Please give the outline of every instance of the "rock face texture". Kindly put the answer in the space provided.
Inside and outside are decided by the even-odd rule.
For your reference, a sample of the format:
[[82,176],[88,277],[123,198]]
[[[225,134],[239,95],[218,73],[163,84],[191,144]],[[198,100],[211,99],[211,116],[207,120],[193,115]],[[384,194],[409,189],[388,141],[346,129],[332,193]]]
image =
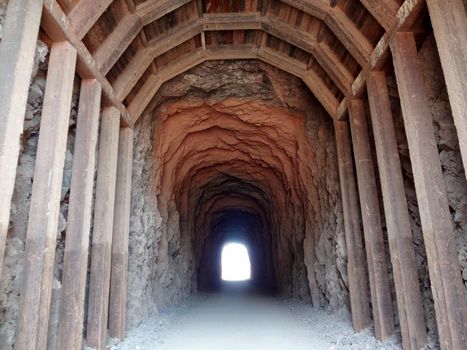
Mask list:
[[212,290],[219,287],[221,246],[228,241],[239,241],[248,245],[252,258],[252,277],[256,288],[313,301],[317,305],[330,305],[336,309],[345,309],[347,301],[345,253],[334,135],[332,122],[299,80],[263,64],[250,61],[208,62],[165,84],[157,96],[152,112],[143,117],[136,128],[130,247],[129,322],[132,327],[158,308],[180,300],[195,290]]

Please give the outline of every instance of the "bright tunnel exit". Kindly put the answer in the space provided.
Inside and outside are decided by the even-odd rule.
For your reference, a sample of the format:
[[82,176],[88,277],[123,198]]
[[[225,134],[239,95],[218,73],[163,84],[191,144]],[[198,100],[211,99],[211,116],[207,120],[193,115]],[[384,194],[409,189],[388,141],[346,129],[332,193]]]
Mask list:
[[251,266],[248,251],[245,245],[238,243],[227,243],[223,248],[221,258],[221,276],[222,280],[227,281],[242,281],[249,280],[251,276]]

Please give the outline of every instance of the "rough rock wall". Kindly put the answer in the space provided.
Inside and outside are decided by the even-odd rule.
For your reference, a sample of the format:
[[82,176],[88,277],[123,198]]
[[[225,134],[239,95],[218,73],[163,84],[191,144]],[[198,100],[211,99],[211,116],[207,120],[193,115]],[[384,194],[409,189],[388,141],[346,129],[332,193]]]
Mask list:
[[[275,255],[276,266],[289,266],[288,272],[276,270],[276,278],[280,280],[286,276],[290,283],[282,283],[285,293],[310,300],[310,289],[316,303],[338,309],[346,308],[347,302],[345,253],[334,135],[332,122],[300,81],[267,65],[253,61],[207,62],[165,84],[158,93],[152,107],[153,112],[142,117],[136,127],[130,247],[128,320],[130,328],[136,325],[159,308],[182,299],[196,288],[196,268],[200,255],[190,247],[200,226],[189,220],[192,213],[188,204],[197,195],[192,192],[180,201],[174,193],[183,192],[183,186],[174,182],[166,193],[162,172],[166,163],[171,162],[176,153],[171,153],[170,143],[179,130],[170,127],[190,121],[201,129],[201,125],[219,118],[218,122],[204,128],[238,127],[234,149],[240,150],[246,143],[244,135],[251,139],[262,135],[262,128],[267,122],[260,122],[261,113],[269,113],[267,121],[280,120],[273,110],[282,111],[282,119],[287,120],[289,113],[301,116],[302,130],[297,129],[295,138],[300,139],[300,132],[306,131],[303,136],[310,153],[307,159],[297,160],[296,167],[309,174],[295,184],[303,187],[300,197],[286,204],[297,209],[290,214],[293,220],[277,222],[276,243],[281,248]],[[249,173],[251,182],[255,179],[254,170],[248,170],[247,162],[242,173],[229,169],[238,175]],[[197,148],[200,141],[210,148],[207,134],[198,142],[192,143],[190,147]],[[245,123],[255,123],[258,135],[248,134],[251,130]],[[223,146],[215,144],[211,157]],[[173,152],[190,146],[173,146]],[[243,152],[255,154],[254,142],[252,148]],[[240,192],[243,185],[237,183],[234,190]],[[194,182],[201,183],[204,177],[199,175]],[[160,150],[160,144],[166,145],[166,151]],[[218,187],[212,187],[209,191],[219,191]],[[288,141],[284,130],[284,145]],[[295,171],[292,165],[286,171]],[[314,278],[309,284],[307,276]],[[259,140],[255,147],[261,148]],[[300,153],[304,146],[299,144]],[[290,221],[299,223],[291,226]],[[231,137],[226,132],[225,139]],[[166,159],[162,154],[170,154]]]

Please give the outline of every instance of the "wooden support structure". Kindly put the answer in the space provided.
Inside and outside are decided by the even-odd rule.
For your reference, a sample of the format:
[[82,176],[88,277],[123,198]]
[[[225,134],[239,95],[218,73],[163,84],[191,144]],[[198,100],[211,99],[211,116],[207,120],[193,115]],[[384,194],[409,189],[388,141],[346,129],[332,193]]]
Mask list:
[[71,11],[68,16],[70,20],[71,26],[76,35],[80,41],[96,22],[108,7],[111,4],[112,0],[101,0],[97,1],[93,0],[79,0],[76,4]]
[[4,253],[9,222],[11,201],[13,192],[20,146],[20,135],[23,129],[24,117],[36,46],[42,9],[42,2],[37,0],[11,0],[8,8],[3,31],[3,35],[0,46],[0,152],[0,272],[1,276],[4,257]]
[[119,129],[120,119],[119,111],[113,107],[106,107],[103,112],[101,120],[101,127],[99,145],[96,190],[91,260],[91,272],[89,286],[89,293],[87,327],[87,346],[100,350],[105,349],[107,333],[111,261],[111,252],[114,212],[117,165]]
[[132,129],[128,128],[121,128],[119,139],[115,205],[112,245],[111,286],[110,291],[109,316],[109,335],[113,338],[122,339],[125,337],[126,325],[126,307],[128,256],[129,230],[130,222],[131,186],[132,175],[133,143],[134,133]]
[[424,8],[425,2],[424,0],[405,0],[401,7],[399,9],[396,16],[395,21],[391,30],[386,32],[378,43],[370,56],[369,62],[364,66],[361,71],[352,84],[351,90],[342,101],[338,108],[336,115],[336,119],[343,120],[346,118],[349,101],[356,98],[361,98],[365,90],[365,83],[370,73],[375,70],[381,70],[385,62],[389,55],[389,44],[394,38],[397,32],[410,27]]
[[336,137],[336,141],[342,202],[343,207],[347,255],[348,260],[347,265],[352,321],[354,330],[359,331],[369,326],[371,322],[368,292],[368,282],[365,267],[364,251],[363,240],[360,225],[359,207],[351,148],[351,143],[349,127],[347,121],[335,121],[334,124]]
[[69,19],[61,9],[56,0],[44,0],[44,13],[42,19],[41,26],[52,41],[57,41],[67,40],[77,51],[78,56],[77,69],[78,75],[83,79],[94,79],[98,80],[102,87],[103,97],[103,103],[105,106],[109,105],[113,106],[119,110],[123,123],[131,128],[133,126],[130,124],[131,118],[125,106],[118,100],[114,91],[108,80],[100,71],[95,59],[81,40],[74,32]]
[[84,301],[88,262],[88,252],[95,168],[96,148],[97,143],[101,96],[101,86],[95,79],[81,81],[81,86],[74,152],[66,235],[62,281],[62,288],[59,321],[58,326],[58,349],[82,350],[82,336],[84,313]]
[[399,6],[395,0],[360,0],[360,1],[381,25],[386,31],[390,31],[396,16],[397,11]]
[[428,99],[425,93],[422,73],[418,61],[418,54],[413,33],[397,33],[395,40],[391,44],[391,48],[407,138],[412,165],[423,233],[434,300],[440,343],[443,349],[463,349],[466,343],[467,309],[464,294],[451,219],[438,151],[436,143],[430,110],[428,108]]
[[47,334],[53,277],[53,272],[62,180],[70,113],[73,84],[75,75],[76,51],[67,41],[52,44],[49,61],[48,71],[40,129],[31,199],[27,232],[23,282],[21,291],[16,348],[20,350],[47,349]]
[[402,173],[397,142],[385,74],[383,71],[370,73],[367,82],[367,88],[379,171],[388,235],[389,246],[392,264],[403,344],[405,349],[419,349],[426,343],[426,334],[422,301],[418,279],[417,266]]
[[374,326],[377,339],[383,340],[394,334],[394,321],[388,269],[379,205],[377,186],[374,170],[367,120],[365,113],[364,100],[352,100],[350,104],[349,115],[358,184],[361,211],[363,224],[371,294],[372,300]]
[[[460,149],[464,165],[464,169],[467,169],[467,19],[464,4],[462,0],[453,0],[449,1],[435,0],[426,0],[427,4],[444,74],[452,112],[458,135]],[[467,177],[467,171],[465,173]]]

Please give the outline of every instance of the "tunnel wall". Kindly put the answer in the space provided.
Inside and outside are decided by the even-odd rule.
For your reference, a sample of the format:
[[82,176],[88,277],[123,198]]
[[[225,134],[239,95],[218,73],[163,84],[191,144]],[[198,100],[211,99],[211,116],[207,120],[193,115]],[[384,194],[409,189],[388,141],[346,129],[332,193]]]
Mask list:
[[[271,121],[282,113],[284,120],[296,118],[295,124],[300,125],[303,138],[308,148],[309,163],[304,157],[297,166],[306,176],[303,184],[299,184],[308,195],[289,205],[297,205],[296,221],[298,225],[282,222],[280,235],[274,239],[284,239],[284,243],[274,243],[274,267],[287,266],[291,271],[275,271],[274,279],[278,284],[278,291],[284,295],[295,296],[311,302],[312,294],[315,303],[342,310],[347,308],[347,295],[344,239],[333,125],[330,119],[300,81],[265,64],[249,61],[229,62],[207,62],[164,85],[156,98],[154,113],[144,116],[136,127],[130,243],[129,318],[130,325],[135,325],[150,314],[171,303],[181,300],[197,289],[198,278],[196,270],[200,254],[190,249],[183,236],[195,241],[193,229],[196,225],[188,222],[182,205],[176,201],[171,192],[163,195],[158,173],[162,159],[156,143],[164,144],[176,130],[169,122],[170,118],[196,118],[197,114],[210,113],[228,114],[229,108],[239,115],[251,113],[259,113],[253,119],[269,112]],[[277,257],[278,247],[282,247],[282,257]],[[281,274],[291,280],[280,282]],[[261,125],[256,125],[257,130],[261,134]],[[160,202],[161,195],[169,196]]]

